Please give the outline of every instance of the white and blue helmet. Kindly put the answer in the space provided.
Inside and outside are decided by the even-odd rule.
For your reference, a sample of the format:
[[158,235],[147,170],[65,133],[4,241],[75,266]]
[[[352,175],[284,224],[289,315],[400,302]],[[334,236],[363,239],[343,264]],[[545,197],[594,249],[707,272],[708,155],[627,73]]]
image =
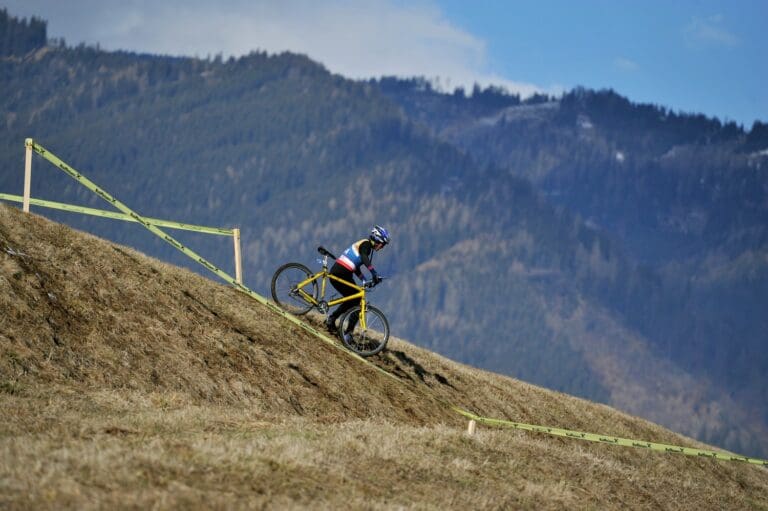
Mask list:
[[376,224],[371,230],[369,238],[372,242],[376,243],[380,243],[384,245],[388,244],[390,241],[390,237],[388,231],[384,228]]

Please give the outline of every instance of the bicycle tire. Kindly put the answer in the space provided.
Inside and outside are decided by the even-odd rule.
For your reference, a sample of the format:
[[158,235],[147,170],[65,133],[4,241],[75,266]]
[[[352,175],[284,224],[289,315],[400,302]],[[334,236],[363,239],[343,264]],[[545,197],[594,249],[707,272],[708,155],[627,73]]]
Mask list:
[[[344,345],[349,349],[361,356],[366,357],[372,356],[380,352],[385,348],[389,338],[389,325],[387,319],[381,311],[373,306],[366,305],[366,323],[367,329],[363,330],[360,326],[359,316],[361,308],[357,306],[352,308],[343,315],[339,322],[338,332]],[[353,325],[352,319],[357,319]]]
[[[298,263],[286,263],[278,268],[273,275],[271,282],[271,292],[273,300],[283,309],[295,315],[303,315],[310,311],[315,305],[309,302],[296,292],[296,285],[301,282],[311,277],[314,274],[305,266]],[[305,286],[302,290],[317,300],[319,291],[317,281],[313,281]]]

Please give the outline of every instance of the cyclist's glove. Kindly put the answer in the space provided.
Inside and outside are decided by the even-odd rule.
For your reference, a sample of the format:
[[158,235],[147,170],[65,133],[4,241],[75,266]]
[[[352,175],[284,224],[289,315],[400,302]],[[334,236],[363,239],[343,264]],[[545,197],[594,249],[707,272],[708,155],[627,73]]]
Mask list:
[[377,272],[373,269],[371,269],[372,281],[373,285],[375,285],[379,284],[382,280],[382,278],[378,276]]

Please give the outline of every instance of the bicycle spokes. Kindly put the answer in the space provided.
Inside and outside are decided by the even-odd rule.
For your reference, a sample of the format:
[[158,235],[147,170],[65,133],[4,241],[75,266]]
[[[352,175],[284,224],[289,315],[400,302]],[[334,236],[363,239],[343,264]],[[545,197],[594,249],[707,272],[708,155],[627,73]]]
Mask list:
[[[280,267],[273,276],[271,286],[272,297],[282,308],[294,314],[300,315],[308,312],[317,303],[318,289],[317,282],[309,279],[313,276],[308,268],[298,263],[289,263]],[[301,288],[297,287],[302,284]]]
[[345,314],[340,323],[340,330],[344,344],[353,351],[363,356],[369,356],[380,352],[386,345],[389,335],[389,325],[383,314],[376,308],[368,306],[364,314],[360,314],[360,307],[355,307]]

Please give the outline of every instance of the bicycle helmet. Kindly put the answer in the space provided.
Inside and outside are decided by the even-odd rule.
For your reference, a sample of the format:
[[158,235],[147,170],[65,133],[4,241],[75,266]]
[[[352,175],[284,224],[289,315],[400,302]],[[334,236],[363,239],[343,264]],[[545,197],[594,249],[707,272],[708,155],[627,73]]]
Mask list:
[[384,228],[376,224],[371,230],[369,238],[372,242],[376,243],[380,243],[384,245],[388,244],[390,241],[390,237],[388,231]]

